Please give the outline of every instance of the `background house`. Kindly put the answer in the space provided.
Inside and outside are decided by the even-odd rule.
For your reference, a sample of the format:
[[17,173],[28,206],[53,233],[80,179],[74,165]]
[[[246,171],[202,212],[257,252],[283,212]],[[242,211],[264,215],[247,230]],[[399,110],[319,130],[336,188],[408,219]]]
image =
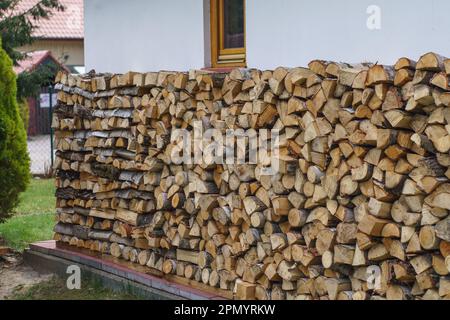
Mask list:
[[370,61],[391,64],[400,56],[415,58],[428,51],[435,51],[445,55],[450,51],[450,39],[447,34],[450,29],[450,21],[447,16],[450,11],[450,2],[446,0],[423,1],[419,0],[351,0],[341,1],[319,0],[281,0],[273,1],[251,0],[85,0],[85,50],[87,71],[94,68],[98,71],[123,72],[130,70],[144,71],[165,69],[174,70],[185,70],[193,68],[243,66],[262,68],[272,68],[282,65],[289,67],[304,65],[314,59],[330,59],[338,61],[355,62]]
[[[50,97],[49,83],[42,83],[40,90],[37,96],[30,97],[25,100],[29,109],[28,132],[27,130],[28,140],[27,146],[31,161],[30,170],[33,175],[47,175],[51,173],[52,154],[55,152],[51,148],[51,138],[50,134],[51,126],[50,103],[54,107],[58,101],[55,93]],[[56,72],[61,69],[69,73],[69,69],[59,62],[52,54],[49,50],[43,50],[41,51],[35,51],[27,54],[25,59],[19,61],[17,66],[14,66],[15,73],[19,75],[24,72],[31,73],[41,67]]]
[[[41,19],[37,22],[33,22],[37,27],[33,34],[35,41],[30,45],[17,49],[24,52],[42,51],[43,50],[51,52],[53,57],[68,67],[72,72],[77,73],[84,72],[84,29],[83,6],[83,0],[60,0],[60,3],[65,6],[65,11],[54,11],[49,19]],[[38,1],[35,0],[20,0],[17,10],[23,11],[32,6]]]
[[[39,97],[29,97],[27,101],[29,109],[29,115],[28,136],[45,135],[50,134],[51,120],[49,111],[50,103],[49,91],[48,87],[43,84],[41,90]],[[42,66],[47,66],[52,67],[52,70],[63,70],[70,71],[56,59],[49,50],[44,50],[42,51],[35,51],[31,53],[28,53],[26,58],[18,62],[18,66],[14,66],[14,70],[17,75],[21,74],[23,72],[32,72]],[[56,106],[56,93],[52,98],[52,106]]]
[[[37,21],[31,20],[32,24],[36,27],[32,35],[34,40],[32,44],[16,49],[26,54],[26,58],[18,62],[14,69],[17,74],[38,70],[42,66],[51,65],[49,79],[54,79],[51,73],[61,69],[74,73],[84,73],[84,5],[83,0],[59,0],[64,7],[64,11],[53,10],[48,19],[41,19]],[[32,96],[26,99],[29,109],[28,134],[28,150],[31,160],[31,172],[35,175],[46,175],[51,173],[51,165],[54,152],[51,141],[50,129],[51,125],[50,106],[49,82],[42,80],[41,88],[36,97]],[[15,13],[25,12],[34,6],[39,0],[20,0],[14,8]],[[56,105],[56,95],[52,95],[52,103]]]

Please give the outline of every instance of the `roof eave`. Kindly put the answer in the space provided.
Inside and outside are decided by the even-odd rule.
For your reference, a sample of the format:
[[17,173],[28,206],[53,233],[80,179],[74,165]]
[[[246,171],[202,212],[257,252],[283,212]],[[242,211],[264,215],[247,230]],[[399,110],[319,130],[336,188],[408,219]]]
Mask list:
[[84,37],[34,37],[32,38],[36,41],[43,40],[50,40],[54,41],[61,40],[70,41],[84,41]]

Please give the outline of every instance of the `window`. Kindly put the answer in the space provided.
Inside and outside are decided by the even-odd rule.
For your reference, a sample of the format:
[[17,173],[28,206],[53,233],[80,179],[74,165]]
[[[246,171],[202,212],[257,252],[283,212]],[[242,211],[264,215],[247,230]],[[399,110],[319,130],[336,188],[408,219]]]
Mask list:
[[246,66],[245,36],[245,0],[211,0],[211,33],[212,63],[213,67],[231,67]]

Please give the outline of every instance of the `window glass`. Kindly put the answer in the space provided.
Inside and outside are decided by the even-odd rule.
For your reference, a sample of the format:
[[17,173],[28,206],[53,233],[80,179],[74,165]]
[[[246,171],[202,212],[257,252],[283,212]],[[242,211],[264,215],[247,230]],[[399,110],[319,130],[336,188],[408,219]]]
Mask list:
[[223,15],[224,26],[223,33],[223,49],[237,48],[241,48],[245,46],[244,43],[245,42],[244,35],[244,0],[223,0],[224,2],[223,6],[224,10]]

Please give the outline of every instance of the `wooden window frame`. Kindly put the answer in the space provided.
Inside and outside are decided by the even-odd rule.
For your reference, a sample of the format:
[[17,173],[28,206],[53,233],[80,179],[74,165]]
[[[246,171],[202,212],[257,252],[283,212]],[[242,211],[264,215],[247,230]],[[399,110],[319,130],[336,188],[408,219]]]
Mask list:
[[246,67],[246,11],[245,0],[244,0],[244,47],[240,48],[233,48],[227,49],[223,48],[224,32],[223,14],[224,10],[223,6],[224,4],[224,0],[211,0],[210,10],[211,26],[211,62],[213,68],[242,67]]

